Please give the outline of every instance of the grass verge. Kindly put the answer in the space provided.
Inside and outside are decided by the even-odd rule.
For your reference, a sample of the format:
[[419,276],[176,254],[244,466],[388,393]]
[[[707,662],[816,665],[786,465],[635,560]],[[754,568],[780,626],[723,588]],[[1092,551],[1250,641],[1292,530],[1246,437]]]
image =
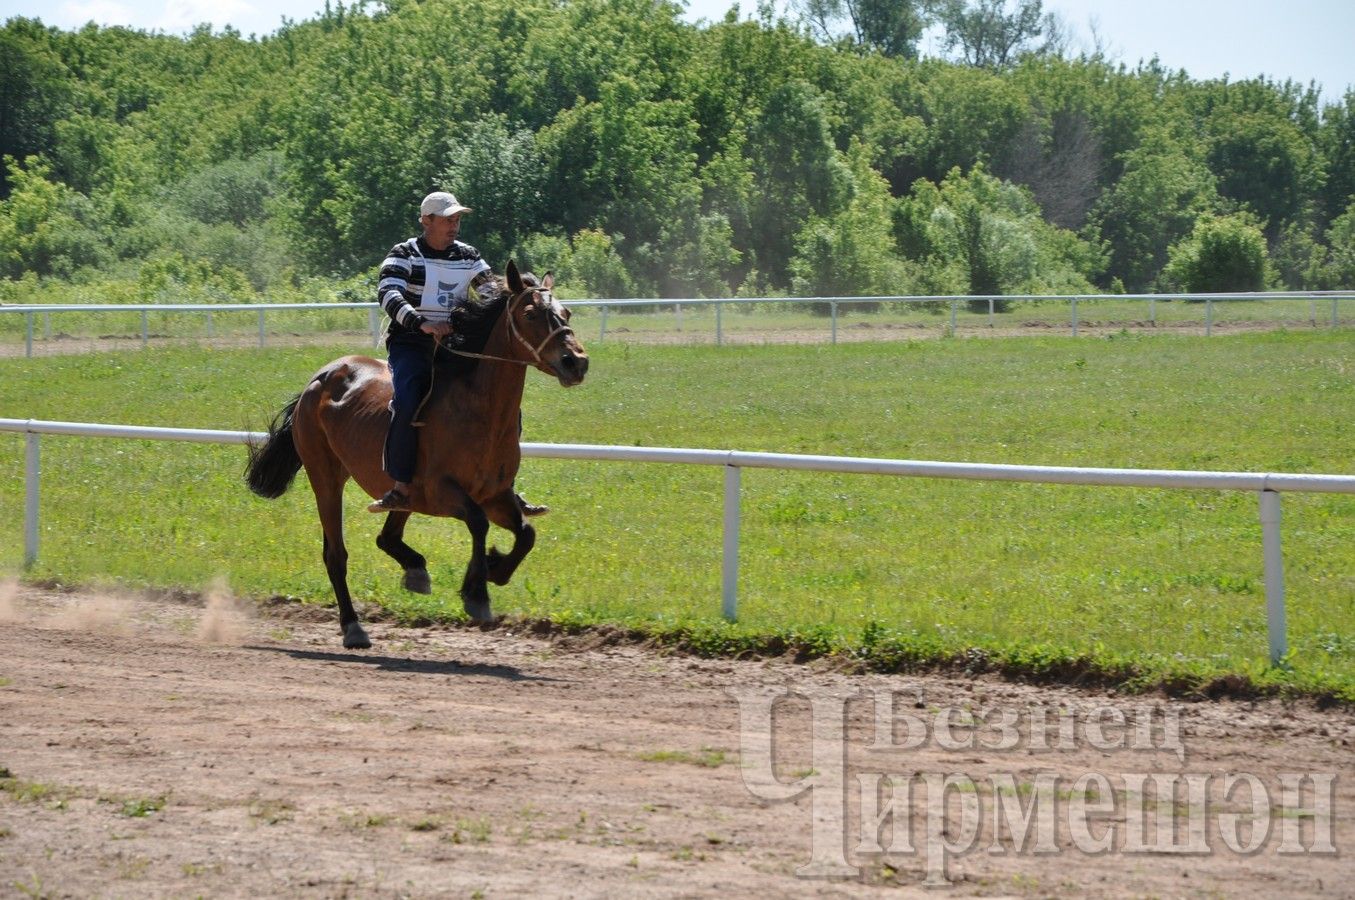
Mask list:
[[[1355,686],[1355,498],[1336,495],[1285,495],[1284,532],[1291,655],[1281,667],[1267,665],[1257,499],[1246,494],[956,482],[757,470],[744,473],[739,625],[719,620],[721,473],[706,468],[528,460],[518,482],[526,494],[557,509],[540,523],[537,547],[512,585],[494,591],[495,608],[520,622],[617,630],[690,652],[822,656],[889,671],[932,667],[1194,692],[1292,691],[1349,699]],[[1214,337],[1025,338],[737,348],[598,345],[588,383],[570,392],[532,376],[526,400],[527,440],[719,448],[943,460],[1116,467],[1348,473],[1355,467],[1355,347],[1346,333],[1276,333]],[[111,578],[124,585],[202,590],[221,577],[237,595],[329,600],[313,503],[303,481],[278,502],[255,499],[242,488],[240,447],[44,437],[42,553],[28,577],[75,585]],[[256,430],[329,358],[362,348],[337,346],[266,351],[201,348],[0,361],[2,416]],[[380,521],[360,511],[364,499],[354,490],[349,497],[350,582],[355,594],[403,621],[455,621],[461,607],[453,592],[467,553],[460,523],[415,519],[407,537],[433,560],[434,597],[405,594],[393,564],[371,545]],[[0,435],[0,505],[22,509],[23,438]],[[16,515],[0,523],[0,572],[20,572],[23,522]]]

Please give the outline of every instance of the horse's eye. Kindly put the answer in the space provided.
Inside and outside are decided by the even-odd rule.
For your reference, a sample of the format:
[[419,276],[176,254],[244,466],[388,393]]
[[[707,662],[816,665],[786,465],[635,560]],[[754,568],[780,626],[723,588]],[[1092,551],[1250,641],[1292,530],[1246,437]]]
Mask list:
[[530,306],[525,308],[523,315],[527,320],[536,320],[539,316],[539,310],[534,306]]

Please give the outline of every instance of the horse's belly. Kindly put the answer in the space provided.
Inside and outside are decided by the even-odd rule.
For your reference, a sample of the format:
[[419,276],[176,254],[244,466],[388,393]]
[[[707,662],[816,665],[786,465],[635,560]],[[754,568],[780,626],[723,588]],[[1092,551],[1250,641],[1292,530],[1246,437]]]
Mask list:
[[453,435],[453,447],[420,447],[420,474],[427,473],[434,478],[444,478],[454,483],[467,493],[477,504],[482,504],[512,488],[520,462],[520,450],[515,438],[510,445],[504,442],[488,440],[486,435]]

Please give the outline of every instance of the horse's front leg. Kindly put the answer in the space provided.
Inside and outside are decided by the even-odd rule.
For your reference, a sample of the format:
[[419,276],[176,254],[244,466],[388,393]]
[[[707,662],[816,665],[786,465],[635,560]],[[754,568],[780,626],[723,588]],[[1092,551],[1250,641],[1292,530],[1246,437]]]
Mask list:
[[503,554],[496,548],[490,548],[487,552],[487,574],[490,581],[498,585],[506,585],[523,559],[533,548],[535,541],[535,529],[526,521],[512,488],[483,504],[484,511],[491,522],[513,533],[514,542],[508,554]]
[[474,622],[487,622],[492,620],[491,605],[487,587],[487,575],[486,538],[490,523],[483,508],[473,501],[463,489],[451,482],[445,482],[450,492],[452,503],[451,515],[464,521],[471,536],[472,552],[460,590],[464,610]]

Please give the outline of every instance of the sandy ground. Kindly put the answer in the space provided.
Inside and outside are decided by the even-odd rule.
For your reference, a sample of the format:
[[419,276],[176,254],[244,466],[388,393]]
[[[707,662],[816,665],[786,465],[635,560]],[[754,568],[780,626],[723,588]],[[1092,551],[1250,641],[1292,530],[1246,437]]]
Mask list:
[[[373,650],[344,652],[330,610],[249,604],[226,597],[155,597],[63,591],[0,585],[0,789],[0,896],[727,896],[936,894],[924,881],[945,879],[949,896],[1351,896],[1355,879],[1355,711],[1275,701],[1192,703],[962,678],[860,675],[781,660],[699,660],[613,642],[605,635],[539,637],[516,627],[415,629],[372,623]],[[1284,796],[1285,773],[1308,776],[1298,797]],[[1020,798],[1031,824],[1003,817]]]

